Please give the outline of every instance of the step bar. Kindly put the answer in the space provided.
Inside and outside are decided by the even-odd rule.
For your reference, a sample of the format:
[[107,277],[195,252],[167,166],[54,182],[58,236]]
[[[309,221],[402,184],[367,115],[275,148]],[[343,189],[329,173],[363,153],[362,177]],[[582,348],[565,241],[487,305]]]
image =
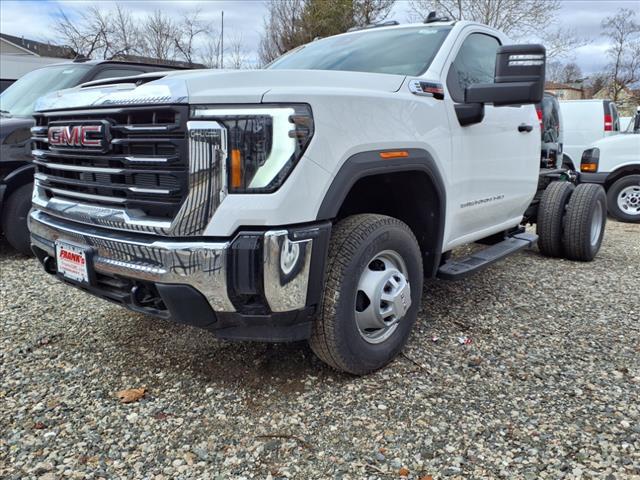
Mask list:
[[509,237],[502,241],[487,248],[483,249],[463,258],[449,260],[439,268],[437,275],[438,278],[446,280],[459,280],[479,271],[511,254],[524,249],[531,248],[537,243],[538,236],[531,233],[520,233]]

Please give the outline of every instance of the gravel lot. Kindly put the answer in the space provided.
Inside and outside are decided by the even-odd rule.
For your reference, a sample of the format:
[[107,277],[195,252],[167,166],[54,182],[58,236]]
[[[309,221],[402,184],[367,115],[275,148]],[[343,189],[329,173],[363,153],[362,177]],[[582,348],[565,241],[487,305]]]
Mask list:
[[[361,379],[333,372],[316,360],[304,344],[278,345],[225,343],[199,330],[137,315],[60,284],[41,271],[35,260],[20,258],[0,245],[1,296],[0,301],[0,477],[5,478],[296,478],[305,479],[344,478],[596,478],[617,479],[640,478],[640,226],[609,222],[602,252],[593,263],[583,264],[542,258],[536,251],[521,253],[459,284],[436,282],[426,285],[424,308],[405,354],[384,370]],[[114,395],[117,390],[146,387],[146,397],[135,403],[121,404]],[[460,335],[473,339],[471,345],[458,344]]]

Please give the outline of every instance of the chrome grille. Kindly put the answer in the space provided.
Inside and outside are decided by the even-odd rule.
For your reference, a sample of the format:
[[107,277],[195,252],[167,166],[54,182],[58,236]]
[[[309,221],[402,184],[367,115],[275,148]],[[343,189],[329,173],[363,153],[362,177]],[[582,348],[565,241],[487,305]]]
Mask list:
[[[226,157],[226,130],[214,122],[187,122],[188,108],[184,106],[172,107],[160,107],[97,109],[88,111],[54,112],[41,114],[36,117],[37,124],[32,130],[35,147],[33,154],[36,167],[34,205],[54,215],[85,223],[127,230],[143,231],[160,235],[183,236],[198,235],[202,232],[224,195],[224,161]],[[49,126],[87,123],[106,120],[109,125],[107,152],[83,148],[52,148],[48,143],[47,134]]]

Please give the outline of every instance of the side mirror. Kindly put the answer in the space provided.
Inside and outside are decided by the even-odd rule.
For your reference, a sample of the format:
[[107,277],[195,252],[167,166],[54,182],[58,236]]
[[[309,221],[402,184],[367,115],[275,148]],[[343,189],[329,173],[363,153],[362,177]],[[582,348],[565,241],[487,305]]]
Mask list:
[[495,82],[490,84],[474,84],[465,89],[465,103],[491,103],[495,106],[530,104],[542,102],[544,92],[546,53],[544,46],[535,44],[528,45],[513,45],[503,46],[498,49],[495,73]]

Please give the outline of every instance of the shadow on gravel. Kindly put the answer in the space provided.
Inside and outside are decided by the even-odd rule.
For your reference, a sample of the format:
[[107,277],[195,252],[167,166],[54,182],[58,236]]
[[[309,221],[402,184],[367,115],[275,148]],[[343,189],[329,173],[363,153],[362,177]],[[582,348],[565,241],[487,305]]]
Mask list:
[[[333,371],[316,358],[306,342],[268,344],[257,342],[233,342],[218,340],[211,332],[124,311],[108,319],[114,330],[103,341],[102,349],[118,351],[121,360],[114,366],[126,375],[137,376],[143,371],[161,371],[165,374],[180,377],[188,383],[219,385],[246,392],[275,391],[285,397],[297,394],[305,389],[305,381],[312,377],[318,380],[348,381],[351,377]],[[121,311],[114,306],[112,312]],[[106,361],[111,361],[107,355]]]
[[4,235],[0,234],[0,260],[11,259],[23,259],[28,260],[30,257],[25,256],[13,249],[8,243]]

